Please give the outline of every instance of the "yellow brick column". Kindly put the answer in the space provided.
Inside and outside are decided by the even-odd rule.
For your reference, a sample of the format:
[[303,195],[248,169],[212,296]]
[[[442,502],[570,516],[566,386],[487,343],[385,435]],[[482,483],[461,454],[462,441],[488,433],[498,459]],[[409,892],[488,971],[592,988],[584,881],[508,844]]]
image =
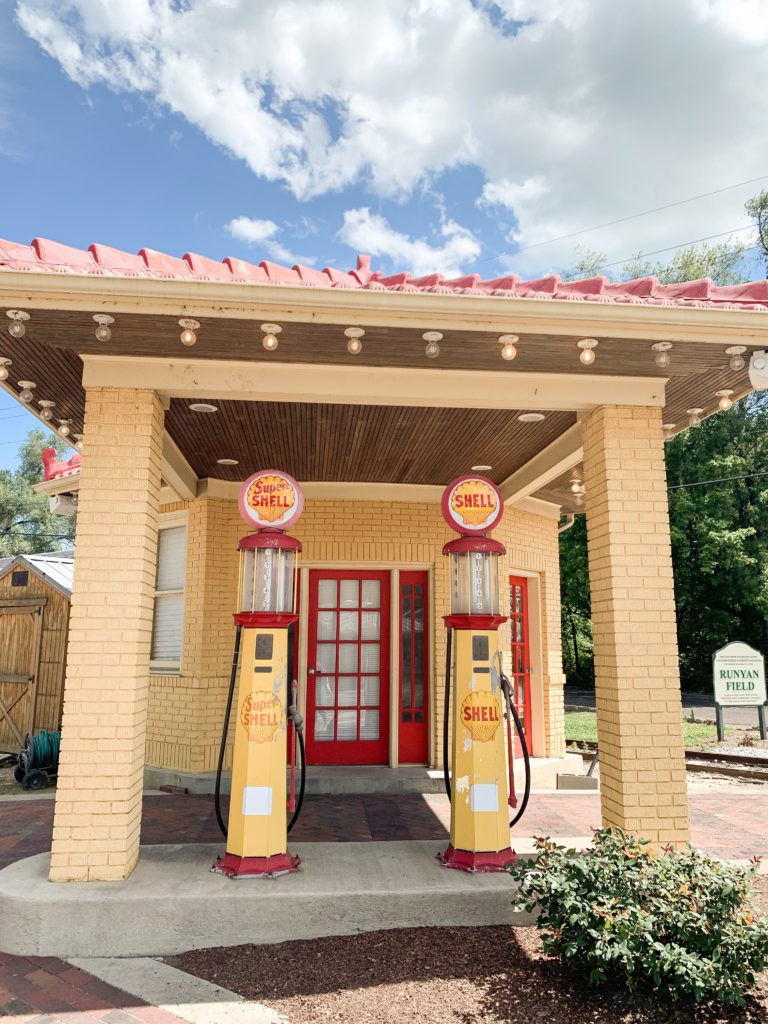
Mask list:
[[79,497],[75,566],[64,699],[61,756],[56,799],[50,877],[53,881],[116,880],[128,877],[138,857],[150,651],[156,566],[158,504],[162,456],[163,410],[153,390],[92,388],[86,394],[83,461]]
[[597,705],[603,825],[619,827],[657,843],[681,843],[690,839],[683,745],[675,611],[661,417],[660,409],[603,406],[582,421]]

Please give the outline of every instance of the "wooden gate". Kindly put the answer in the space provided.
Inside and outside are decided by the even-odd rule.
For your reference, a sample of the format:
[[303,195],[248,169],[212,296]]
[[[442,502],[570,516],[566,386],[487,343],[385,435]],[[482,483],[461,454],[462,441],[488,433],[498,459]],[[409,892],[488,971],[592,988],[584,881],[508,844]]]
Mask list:
[[45,599],[34,598],[26,600],[0,600],[0,752],[17,753],[23,744],[25,737],[33,728]]

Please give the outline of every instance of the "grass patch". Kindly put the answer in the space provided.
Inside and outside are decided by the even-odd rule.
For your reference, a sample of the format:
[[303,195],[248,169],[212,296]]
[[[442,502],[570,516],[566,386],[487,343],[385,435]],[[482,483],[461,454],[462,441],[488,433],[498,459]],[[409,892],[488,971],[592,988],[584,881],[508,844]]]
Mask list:
[[[581,711],[565,713],[565,734],[567,742],[597,742],[597,730],[596,713],[589,711]],[[684,747],[689,748],[695,748],[711,746],[717,744],[717,735],[715,723],[693,723],[683,720],[683,731]],[[734,728],[726,726],[726,734]]]

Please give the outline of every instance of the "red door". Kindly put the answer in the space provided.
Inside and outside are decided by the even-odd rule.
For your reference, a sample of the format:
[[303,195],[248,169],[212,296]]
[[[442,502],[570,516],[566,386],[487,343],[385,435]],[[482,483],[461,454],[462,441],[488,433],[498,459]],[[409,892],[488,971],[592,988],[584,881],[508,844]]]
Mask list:
[[316,570],[309,573],[308,671],[307,700],[307,761],[314,764],[386,764],[389,760],[389,572]]
[[[510,678],[515,706],[521,721],[529,752],[531,740],[530,713],[531,706],[530,683],[529,634],[527,579],[523,577],[509,576],[509,583],[511,636],[511,667]],[[522,756],[522,749],[519,739],[516,734],[514,752],[516,756]]]
[[399,605],[400,623],[400,697],[399,747],[398,756],[399,764],[425,764],[428,758],[427,714],[428,702],[427,684],[428,676],[428,653],[426,625],[428,621],[427,606],[427,590],[428,574],[424,572],[401,572]]

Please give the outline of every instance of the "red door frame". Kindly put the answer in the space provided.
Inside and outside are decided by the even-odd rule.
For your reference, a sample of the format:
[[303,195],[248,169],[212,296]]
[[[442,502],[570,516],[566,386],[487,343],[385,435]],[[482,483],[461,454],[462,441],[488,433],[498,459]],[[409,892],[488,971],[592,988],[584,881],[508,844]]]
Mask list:
[[[524,577],[509,575],[510,644],[511,662],[510,680],[512,684],[515,706],[522,723],[527,746],[530,754],[532,730],[531,725],[530,658],[528,600],[528,579]],[[514,750],[515,756],[522,756],[522,749],[519,738],[516,732]],[[518,588],[521,596],[521,610],[517,612],[515,599]],[[522,640],[515,640],[518,635]],[[522,628],[518,630],[518,622]]]
[[[426,764],[428,759],[429,675],[429,576],[427,571],[400,571],[399,578],[398,608],[399,612],[399,650],[398,764]],[[423,701],[418,707],[415,701],[416,665],[412,646],[410,662],[410,677],[407,681],[410,694],[409,700],[405,702],[403,670],[403,639],[406,628],[410,630],[411,637],[415,636],[415,598],[421,595],[423,599],[422,624]],[[412,598],[408,612],[409,619],[407,623],[404,618],[404,605],[406,596]],[[410,595],[404,595],[403,587],[413,588]],[[415,594],[415,586],[422,586],[422,595]]]
[[[307,666],[307,763],[312,764],[345,764],[352,765],[389,763],[389,742],[390,610],[390,571],[344,570],[309,570],[309,600]],[[380,584],[380,611],[379,718],[379,740],[315,741],[315,686],[317,653],[318,587],[321,579],[344,580],[378,580]],[[337,686],[334,705],[322,706],[316,710],[353,710],[348,706],[339,706]],[[360,647],[361,641],[358,627],[358,710],[374,710],[359,707]],[[337,623],[336,647],[337,653],[335,677],[338,681],[339,660],[338,656],[339,644]],[[339,609],[337,599],[336,611],[356,609]],[[358,614],[363,610],[358,603]]]

